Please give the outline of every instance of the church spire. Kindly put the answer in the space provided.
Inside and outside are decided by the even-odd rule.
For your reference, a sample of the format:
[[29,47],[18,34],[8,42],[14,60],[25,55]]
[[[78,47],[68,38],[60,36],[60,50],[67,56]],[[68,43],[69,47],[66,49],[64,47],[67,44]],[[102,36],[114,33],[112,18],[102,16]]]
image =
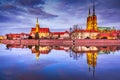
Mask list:
[[36,27],[36,33],[39,32],[39,27],[40,29],[38,21],[38,17],[37,16]]
[[36,22],[38,25],[38,16],[37,18],[37,22]]
[[93,0],[93,15],[95,15],[95,0]]
[[88,16],[92,15],[91,14],[90,11],[90,7],[89,6],[89,11]]

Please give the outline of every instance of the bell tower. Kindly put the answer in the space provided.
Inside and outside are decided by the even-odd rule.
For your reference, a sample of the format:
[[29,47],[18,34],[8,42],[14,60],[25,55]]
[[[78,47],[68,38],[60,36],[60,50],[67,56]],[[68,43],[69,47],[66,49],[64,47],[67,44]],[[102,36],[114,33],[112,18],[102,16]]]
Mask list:
[[92,15],[91,17],[90,6],[89,8],[87,20],[87,24],[86,27],[87,25],[86,30],[91,30],[92,22]]
[[97,22],[97,18],[95,10],[95,1],[93,0],[92,4],[93,2],[93,14],[91,16],[90,7],[89,5],[89,10],[87,20],[86,30],[98,30]]

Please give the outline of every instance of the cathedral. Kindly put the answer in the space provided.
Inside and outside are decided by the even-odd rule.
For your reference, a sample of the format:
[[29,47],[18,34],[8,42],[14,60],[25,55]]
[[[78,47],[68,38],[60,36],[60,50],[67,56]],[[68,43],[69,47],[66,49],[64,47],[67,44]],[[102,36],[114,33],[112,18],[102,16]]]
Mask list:
[[38,22],[38,18],[37,17],[36,27],[31,29],[30,35],[31,35],[33,39],[36,38],[36,39],[43,38],[49,38],[50,36],[50,32],[49,28],[40,28],[40,26]]
[[93,1],[93,12],[91,16],[90,6],[89,9],[87,20],[86,30],[93,30],[97,31],[98,29],[97,21],[97,17],[95,11],[95,3]]

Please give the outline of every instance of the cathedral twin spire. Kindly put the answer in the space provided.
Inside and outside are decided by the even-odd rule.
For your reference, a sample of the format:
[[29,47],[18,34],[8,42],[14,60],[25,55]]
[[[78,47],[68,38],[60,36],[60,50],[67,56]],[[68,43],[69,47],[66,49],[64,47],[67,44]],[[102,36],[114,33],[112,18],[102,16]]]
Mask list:
[[87,19],[87,23],[86,30],[98,30],[97,23],[97,17],[95,13],[95,4],[94,0],[93,1],[93,13],[91,17],[90,6],[89,7],[88,15]]
[[[95,4],[94,0],[93,1],[93,14],[91,15],[95,15]],[[90,5],[89,8],[88,16],[91,16]]]

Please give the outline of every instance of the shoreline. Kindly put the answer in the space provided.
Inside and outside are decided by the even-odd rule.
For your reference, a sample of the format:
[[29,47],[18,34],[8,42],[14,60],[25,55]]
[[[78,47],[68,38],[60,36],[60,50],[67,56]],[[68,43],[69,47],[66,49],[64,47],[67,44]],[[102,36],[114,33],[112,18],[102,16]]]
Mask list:
[[0,40],[1,43],[4,44],[14,44],[29,45],[59,45],[57,46],[64,45],[69,45],[67,46],[72,45],[80,46],[78,45],[84,45],[88,46],[93,45],[97,46],[98,45],[104,46],[105,45],[120,45],[120,40],[112,40],[98,39],[78,39],[74,40],[68,39],[64,40],[66,39],[54,39],[56,40],[50,39],[52,40],[48,39],[41,39],[37,40],[33,39],[23,39],[21,40]]

